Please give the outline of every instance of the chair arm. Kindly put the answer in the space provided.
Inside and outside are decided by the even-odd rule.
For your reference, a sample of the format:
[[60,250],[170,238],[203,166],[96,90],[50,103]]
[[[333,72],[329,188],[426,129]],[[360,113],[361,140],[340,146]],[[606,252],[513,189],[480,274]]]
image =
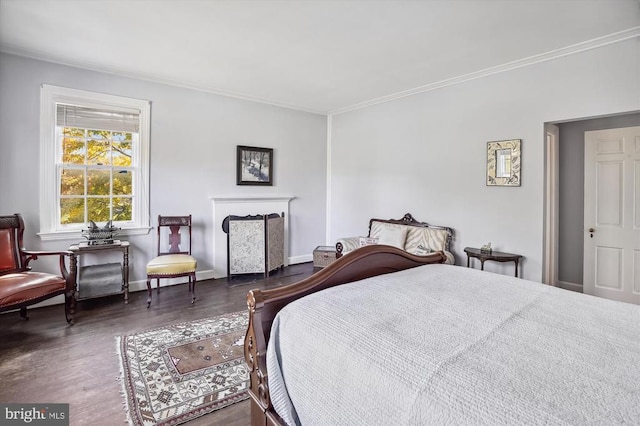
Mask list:
[[43,256],[56,255],[60,256],[60,261],[63,262],[65,256],[73,256],[73,253],[70,251],[37,251],[21,249],[20,252],[24,255],[26,255],[24,267],[26,268],[31,260],[37,260],[39,256]]
[[[21,249],[21,254],[25,255],[25,259],[23,267],[26,269],[31,269],[28,265],[30,261],[37,260],[39,256],[48,256],[55,255],[59,256],[59,264],[62,277],[69,283],[75,283],[76,265],[76,259],[74,254],[70,251],[36,251]],[[65,257],[69,255],[70,261],[70,269],[68,272],[65,262]]]
[[359,242],[359,237],[344,237],[346,238],[341,238],[337,240],[336,245],[336,250],[338,257],[349,252],[354,250],[360,247]]
[[37,256],[56,255],[65,256],[69,256],[73,254],[71,251],[37,251],[21,249],[20,251],[25,254],[31,257],[32,255],[33,259],[37,259]]

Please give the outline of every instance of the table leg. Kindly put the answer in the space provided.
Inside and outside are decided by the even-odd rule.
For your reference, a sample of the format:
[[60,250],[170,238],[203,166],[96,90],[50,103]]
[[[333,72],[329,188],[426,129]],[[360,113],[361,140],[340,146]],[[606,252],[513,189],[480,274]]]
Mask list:
[[515,276],[517,279],[518,275],[518,268],[519,262],[517,258],[514,262],[515,264]]
[[470,266],[470,257],[471,256],[467,255],[467,268],[471,267]]
[[76,302],[78,294],[77,258],[77,257],[74,253],[70,257],[70,271],[69,273],[73,280],[73,291],[71,304],[70,315],[72,319],[75,314]]
[[124,298],[125,304],[128,304],[129,288],[129,254],[128,247],[125,246],[123,256],[123,268],[124,278],[123,276],[124,284]]
[[77,257],[74,253],[70,256],[69,275],[73,277],[74,283],[74,291],[77,291],[77,282],[78,284],[77,275]]
[[480,259],[481,261],[481,270],[484,271],[484,262],[486,262],[482,259]]

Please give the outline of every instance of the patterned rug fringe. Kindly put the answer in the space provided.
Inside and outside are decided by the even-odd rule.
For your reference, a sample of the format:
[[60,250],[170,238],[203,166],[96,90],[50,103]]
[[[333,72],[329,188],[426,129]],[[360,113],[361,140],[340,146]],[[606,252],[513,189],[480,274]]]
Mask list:
[[[133,425],[132,419],[130,413],[130,408],[126,390],[125,374],[123,362],[119,362],[119,376],[116,380],[120,383],[120,394],[122,398],[122,405],[125,412],[127,425]],[[116,354],[119,360],[122,360],[122,355],[121,346],[122,336],[115,336],[116,344]]]

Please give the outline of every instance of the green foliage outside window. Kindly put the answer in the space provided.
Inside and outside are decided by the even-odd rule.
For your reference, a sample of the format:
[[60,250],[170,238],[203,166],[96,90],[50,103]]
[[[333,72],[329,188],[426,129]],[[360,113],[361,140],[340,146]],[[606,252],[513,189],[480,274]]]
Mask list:
[[83,224],[91,220],[95,222],[118,221],[132,221],[132,199],[133,195],[132,158],[134,134],[127,132],[116,132],[101,130],[63,127],[62,132],[62,165],[60,169],[60,216],[61,224]]

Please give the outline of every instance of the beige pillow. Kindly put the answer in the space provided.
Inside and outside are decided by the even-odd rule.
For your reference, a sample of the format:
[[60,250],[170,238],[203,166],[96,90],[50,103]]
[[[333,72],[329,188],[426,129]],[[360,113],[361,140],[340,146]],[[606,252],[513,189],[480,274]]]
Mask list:
[[407,232],[407,227],[401,227],[383,226],[381,229],[379,238],[378,239],[378,244],[383,244],[393,246],[404,250]]
[[421,244],[415,248],[415,249],[413,253],[414,254],[421,256],[423,256],[433,252],[433,250],[424,246]]

